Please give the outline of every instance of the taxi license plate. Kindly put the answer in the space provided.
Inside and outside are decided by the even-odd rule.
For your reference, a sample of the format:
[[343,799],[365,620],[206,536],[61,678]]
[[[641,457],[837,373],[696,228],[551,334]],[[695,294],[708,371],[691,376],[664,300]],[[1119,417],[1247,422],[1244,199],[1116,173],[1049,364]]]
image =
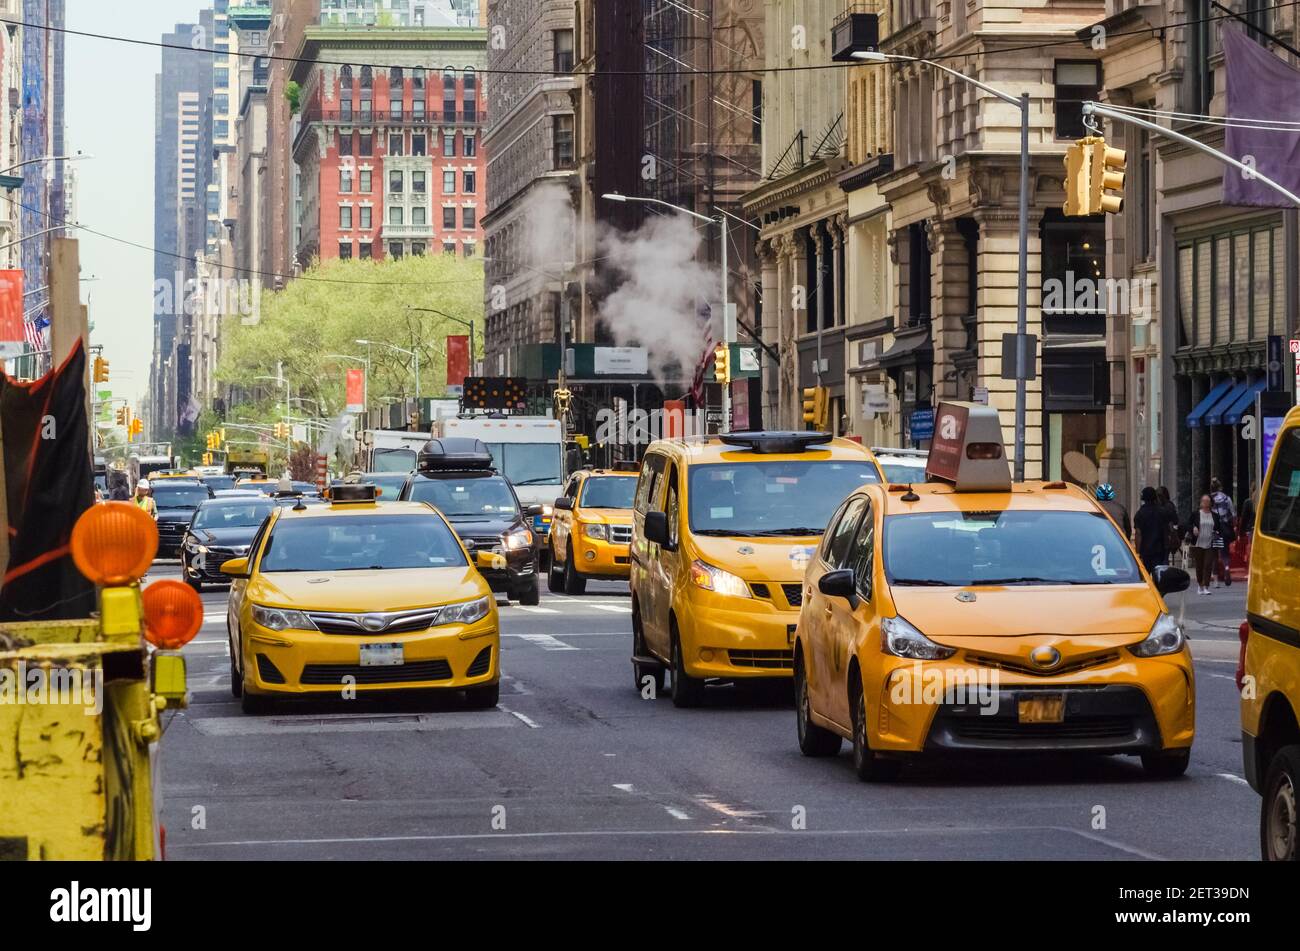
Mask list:
[[1025,699],[1019,699],[1018,704],[1019,723],[1062,723],[1064,718],[1065,699],[1063,695],[1048,695]]
[[360,666],[364,667],[379,666],[399,666],[404,665],[404,646],[398,642],[391,644],[377,644],[361,645],[360,650]]

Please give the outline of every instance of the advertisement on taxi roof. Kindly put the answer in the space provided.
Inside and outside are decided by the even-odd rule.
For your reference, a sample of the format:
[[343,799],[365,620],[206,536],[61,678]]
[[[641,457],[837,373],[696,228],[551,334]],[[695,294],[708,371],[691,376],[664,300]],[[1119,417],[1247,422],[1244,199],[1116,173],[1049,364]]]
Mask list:
[[957,481],[962,456],[969,412],[965,406],[949,404],[940,404],[927,465],[927,478],[936,477],[950,481]]

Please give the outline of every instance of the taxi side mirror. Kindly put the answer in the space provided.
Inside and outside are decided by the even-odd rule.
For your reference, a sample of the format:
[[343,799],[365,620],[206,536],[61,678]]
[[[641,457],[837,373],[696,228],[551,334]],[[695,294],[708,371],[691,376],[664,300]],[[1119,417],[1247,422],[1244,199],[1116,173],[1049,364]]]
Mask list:
[[1157,589],[1162,596],[1187,590],[1190,585],[1190,576],[1188,572],[1172,566],[1163,565],[1156,568],[1155,579]]
[[667,515],[663,512],[654,511],[645,513],[644,520],[644,534],[647,541],[659,545],[667,550],[673,550],[669,536],[669,529]]
[[559,510],[572,511],[573,507],[573,503],[571,499],[567,497],[560,497],[555,500],[553,506],[554,510]]
[[237,558],[226,561],[222,564],[220,569],[222,573],[233,578],[249,578],[249,562],[248,558]]
[[821,576],[818,582],[818,589],[822,594],[832,597],[838,597],[846,599],[851,609],[856,609],[859,603],[854,572],[849,569],[839,569],[827,573]]

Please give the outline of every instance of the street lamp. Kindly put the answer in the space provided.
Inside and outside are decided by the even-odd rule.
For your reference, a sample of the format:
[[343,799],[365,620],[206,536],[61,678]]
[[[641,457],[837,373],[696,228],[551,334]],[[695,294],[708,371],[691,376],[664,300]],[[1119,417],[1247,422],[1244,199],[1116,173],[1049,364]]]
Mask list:
[[472,375],[476,352],[475,339],[475,323],[471,320],[457,317],[433,308],[408,306],[408,310],[419,312],[432,313],[467,327],[469,331],[471,373]]
[[78,153],[74,155],[56,156],[44,156],[24,161],[4,169],[0,171],[0,175],[6,175],[18,169],[29,165],[48,162],[65,161],[74,161],[94,158],[93,154],[85,153]]
[[360,339],[356,339],[355,343],[369,347],[375,345],[388,348],[414,358],[414,373],[415,395],[418,404],[420,393],[419,354],[417,350],[409,350],[389,343]]
[[[729,293],[729,272],[728,253],[729,231],[725,213],[721,213],[715,218],[695,212],[691,210],[660,199],[635,196],[628,196],[617,193],[606,193],[602,197],[607,200],[623,203],[632,202],[656,205],[669,208],[704,222],[718,225],[720,229],[722,285],[723,329],[723,343],[730,346],[736,335],[732,320]],[[723,426],[730,428],[731,399],[729,386],[723,385]]]
[[907,62],[923,63],[974,86],[1020,110],[1021,126],[1020,180],[1019,189],[1019,264],[1016,348],[1015,473],[1016,481],[1023,481],[1025,473],[1026,381],[1028,376],[1027,329],[1028,233],[1029,177],[1030,155],[1029,144],[1030,102],[1028,91],[1015,97],[942,64],[916,57],[872,51],[859,51],[852,54],[854,58],[868,63]]

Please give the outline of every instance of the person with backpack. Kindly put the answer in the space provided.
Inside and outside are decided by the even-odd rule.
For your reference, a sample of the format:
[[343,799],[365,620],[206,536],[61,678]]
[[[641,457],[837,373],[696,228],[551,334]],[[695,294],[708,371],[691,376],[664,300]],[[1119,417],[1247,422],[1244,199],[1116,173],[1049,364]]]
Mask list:
[[1210,495],[1212,506],[1220,521],[1221,531],[1221,543],[1216,546],[1217,556],[1217,569],[1219,584],[1231,586],[1232,580],[1230,567],[1231,555],[1230,548],[1236,537],[1235,525],[1236,513],[1232,500],[1223,490],[1222,482],[1217,478],[1212,478],[1210,486]]
[[1103,509],[1123,532],[1125,539],[1132,539],[1132,526],[1128,512],[1124,505],[1117,501],[1114,486],[1108,483],[1101,483],[1095,489],[1096,498]]

